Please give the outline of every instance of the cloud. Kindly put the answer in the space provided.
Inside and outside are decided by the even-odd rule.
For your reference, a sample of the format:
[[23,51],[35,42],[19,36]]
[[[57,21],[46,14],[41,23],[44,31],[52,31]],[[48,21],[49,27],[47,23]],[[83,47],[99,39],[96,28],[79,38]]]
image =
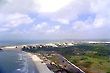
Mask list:
[[4,32],[10,30],[7,28],[0,28],[0,32]]
[[2,30],[6,29],[4,30],[9,29],[11,30],[12,28],[16,28],[20,26],[26,25],[32,23],[33,21],[28,15],[24,14],[17,13],[11,14],[5,14],[1,13],[0,16],[1,14],[0,19],[1,19],[0,22],[1,27],[0,27]]
[[82,1],[74,0],[73,1],[63,8],[57,11],[58,12],[50,13],[45,13],[43,14],[42,12],[43,15],[50,18],[50,19],[57,20],[60,22],[62,22],[60,21],[64,22],[64,20],[68,22],[72,21],[77,19],[79,15],[89,13],[90,11],[90,2],[87,0]]
[[0,8],[0,12],[5,13],[27,13],[29,11],[30,12],[33,7],[33,0],[2,0],[5,1],[1,3],[3,4],[0,5],[1,10]]
[[106,19],[104,18],[96,18],[94,22],[93,21],[93,26],[96,28],[100,28],[106,25],[107,23],[106,24]]
[[69,24],[69,20],[65,19],[61,18],[63,19],[57,19],[53,21],[56,21],[62,24]]
[[91,3],[91,11],[95,13],[96,15],[96,16],[93,23],[93,27],[96,28],[102,28],[106,26],[109,26],[110,22],[108,21],[110,18],[110,12],[109,8],[110,2],[109,0],[101,1],[102,0],[97,0],[92,2]]
[[33,26],[31,30],[29,30],[35,33],[38,33],[49,34],[57,32],[60,28],[62,26],[58,25],[55,25],[51,26],[50,24],[46,22],[44,22],[34,25]]
[[[3,0],[5,1],[1,2],[0,9],[0,32],[2,32],[5,34],[7,34],[3,32],[9,32],[9,34],[13,32],[16,33],[18,32],[19,34],[17,35],[21,35],[21,32],[28,35],[31,34],[34,36],[42,35],[42,38],[44,37],[51,38],[49,37],[58,38],[88,38],[103,37],[102,34],[109,33],[106,29],[110,29],[110,20],[109,22],[110,16],[110,8],[109,10],[110,1],[108,0],[103,0],[105,1],[99,0]],[[110,35],[106,36],[109,37]],[[98,33],[100,34],[97,34]],[[41,36],[39,37],[40,38]]]
[[48,34],[53,33],[57,33],[61,27],[60,25],[57,25],[52,28],[48,30],[47,29],[47,34],[50,33]]
[[89,30],[91,27],[92,26],[88,23],[81,21],[76,21],[73,25],[73,29],[77,31]]
[[48,28],[49,30],[49,26],[48,23],[44,22],[37,24],[35,24],[31,27],[30,32],[37,33],[45,33]]
[[47,12],[47,13],[50,12],[54,12],[58,11],[62,8],[63,8],[68,5],[68,4],[72,2],[72,0],[34,0],[34,2],[38,7],[35,9],[39,11],[38,12],[44,13]]
[[8,27],[12,26],[10,27],[16,27],[20,25],[27,24],[29,24],[33,22],[33,21],[28,15],[16,13],[15,14],[9,15],[6,20],[7,22],[8,23],[4,26]]
[[[109,8],[108,10],[110,2],[109,0],[100,1],[102,0],[94,0],[89,2],[91,2],[91,11],[96,13],[99,14],[104,14],[104,15],[108,14],[108,12],[110,12]],[[107,11],[107,12],[106,14],[105,11]]]

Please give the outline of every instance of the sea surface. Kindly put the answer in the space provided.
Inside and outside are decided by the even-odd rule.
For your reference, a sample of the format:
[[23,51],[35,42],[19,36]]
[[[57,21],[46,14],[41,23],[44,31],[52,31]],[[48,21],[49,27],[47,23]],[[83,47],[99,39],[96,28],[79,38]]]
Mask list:
[[12,51],[0,51],[0,73],[39,73],[34,63],[30,57],[24,52],[20,51],[14,51],[10,50]]
[[33,41],[27,40],[29,41],[25,40],[27,41],[18,40],[20,41],[1,41],[0,39],[0,46],[9,46],[20,45],[24,45],[28,44],[26,45],[31,44],[43,44],[48,43],[55,42],[57,41],[44,41],[46,40],[42,41],[44,40],[40,41]]

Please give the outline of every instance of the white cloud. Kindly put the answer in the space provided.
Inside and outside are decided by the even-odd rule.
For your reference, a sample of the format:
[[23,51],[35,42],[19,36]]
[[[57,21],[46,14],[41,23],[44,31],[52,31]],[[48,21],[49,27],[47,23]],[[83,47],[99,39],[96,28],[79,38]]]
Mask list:
[[5,23],[6,21],[6,25],[3,26],[7,27],[15,27],[25,24],[29,24],[33,22],[33,21],[28,15],[16,13],[14,14],[9,14],[7,17]]
[[73,0],[70,4],[57,11],[53,13],[41,13],[41,15],[45,15],[44,16],[56,21],[56,20],[61,23],[65,23],[63,24],[67,23],[66,24],[70,23],[70,21],[73,21],[77,19],[79,15],[89,13],[91,8],[90,7],[90,1],[86,0],[78,1],[80,0]]
[[0,5],[1,8],[0,11],[6,13],[10,13],[8,12],[12,13],[15,12],[27,13],[29,11],[30,12],[32,11],[42,13],[48,12],[46,13],[50,12],[48,13],[53,12],[54,12],[58,11],[63,8],[70,4],[72,1],[73,0],[5,0],[3,4]]
[[53,21],[56,21],[62,24],[69,24],[70,21],[66,19],[57,19]]
[[33,25],[33,28],[32,26],[30,31],[34,32],[35,33],[41,33],[46,34],[55,33],[60,30],[61,26],[59,25],[54,25],[52,26],[46,22],[43,22],[35,25]]
[[30,12],[33,7],[33,3],[34,5],[33,0],[4,0],[5,2],[4,3],[0,5],[0,12],[5,13],[14,13],[18,12],[23,13],[27,13],[29,10]]
[[0,24],[1,28],[0,26],[1,31],[6,31],[7,29],[7,31],[12,29],[13,28],[17,28],[18,26],[23,27],[21,26],[33,23],[33,21],[28,15],[24,14],[17,13],[11,14],[5,14],[1,13],[0,16]]
[[[81,30],[83,30],[89,34],[89,31],[91,35],[91,30],[89,29],[92,29],[92,34],[95,33],[96,30],[101,29],[106,29],[105,26],[109,26],[110,27],[110,20],[109,22],[110,16],[110,11],[109,7],[110,3],[110,0],[73,0],[5,0],[7,1],[3,3],[5,4],[1,4],[0,9],[0,24],[1,28],[0,31],[7,31],[12,28],[17,28],[18,26],[22,27],[25,24],[29,24],[28,28],[29,27],[31,27],[27,30],[25,31],[32,33],[37,33],[32,35],[35,35],[41,33],[45,33],[42,35],[46,34],[50,36],[61,36],[66,38],[67,37],[73,37],[78,34],[82,34],[82,36],[84,32]],[[33,20],[28,15],[28,14],[32,15],[32,17],[36,18],[36,21],[34,23]],[[84,14],[85,19],[79,18],[80,15],[84,16],[82,15]],[[16,32],[21,31],[21,32],[24,30],[18,30],[18,28]],[[62,24],[69,24],[67,25],[60,25]],[[63,36],[62,33],[61,35],[62,31],[64,31]],[[91,17],[90,19],[89,17],[89,13]],[[94,17],[92,17],[92,14],[94,14]],[[41,16],[41,21],[40,19]],[[37,25],[32,25],[35,24]],[[35,13],[35,17],[34,15]],[[37,19],[38,17],[38,21]],[[38,23],[40,24],[37,24]],[[64,28],[61,28],[62,27]]]
[[53,26],[53,28],[47,30],[46,33],[48,34],[52,33],[56,33],[60,30],[61,26],[59,25],[55,25],[57,26]]
[[73,29],[77,31],[81,31],[90,29],[91,27],[92,26],[88,23],[83,21],[76,21],[73,25]]
[[37,8],[35,7],[36,10],[39,10],[37,11],[42,13],[43,11],[43,13],[48,12],[55,12],[61,9],[62,8],[63,8],[72,2],[72,0],[34,0],[35,3],[38,7]]
[[[82,30],[87,30],[89,33],[90,31],[88,30],[92,29],[94,29],[91,31],[95,31],[97,29],[102,29],[100,28],[105,29],[104,27],[109,26],[110,26],[109,23],[110,25],[110,20],[109,22],[110,16],[110,10],[109,9],[110,1],[108,0],[100,1],[102,0],[93,0],[89,1],[90,6],[89,4],[88,6],[90,7],[86,9],[89,9],[89,12],[87,12],[88,13],[94,13],[95,14],[95,18],[90,19],[92,18],[89,19],[88,17],[85,21],[79,20],[74,21],[73,29],[79,30],[77,29]],[[93,21],[92,22],[88,22],[91,21],[91,20],[93,19]],[[80,14],[83,13],[81,10]],[[81,9],[83,8],[78,8]],[[86,4],[85,2],[84,4]],[[86,12],[85,10],[85,14]]]
[[42,22],[42,23],[34,25],[32,28],[32,30],[37,31],[35,30],[40,31],[44,31],[42,30],[46,31],[45,30],[48,26],[49,25],[45,22]]
[[96,18],[93,24],[94,27],[96,28],[100,28],[106,25],[106,21],[105,18]]
[[0,28],[0,32],[4,32],[10,30],[7,28]]
[[91,11],[96,13],[99,14],[103,14],[101,13],[106,14],[108,14],[104,12],[106,11],[106,12],[110,11],[109,9],[110,1],[110,0],[102,0],[104,1],[100,0],[94,0],[89,2],[91,2]]
[[55,25],[57,26],[54,26],[55,31],[56,30],[60,29],[61,26],[59,25]]
[[103,0],[105,1],[99,0],[93,0],[95,1],[91,1],[91,12],[93,12],[97,15],[96,16],[92,25],[93,25],[94,28],[103,28],[105,26],[109,26],[110,22],[109,20],[110,18],[110,11],[109,7],[110,3],[110,0]]

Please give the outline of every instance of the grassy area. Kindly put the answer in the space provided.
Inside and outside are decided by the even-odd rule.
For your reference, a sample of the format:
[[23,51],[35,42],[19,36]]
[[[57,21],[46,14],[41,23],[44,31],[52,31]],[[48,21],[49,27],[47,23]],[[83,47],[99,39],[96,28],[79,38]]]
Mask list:
[[[75,47],[79,48],[76,50],[79,50],[75,52],[77,53],[72,55],[68,54],[65,54],[64,56],[73,63],[82,69],[87,73],[110,73],[110,45],[100,44],[81,44],[80,46],[80,44]],[[80,54],[77,54],[78,53]]]
[[[30,49],[23,49],[23,50],[31,52],[35,52],[46,51],[52,52],[53,51],[63,55],[65,57],[74,64],[81,68],[83,70],[87,73],[110,73],[110,44],[77,44],[77,45],[66,47],[50,48],[52,47],[48,48],[44,48]],[[54,61],[58,59],[54,57],[50,59],[52,59]]]
[[87,73],[109,73],[110,71],[110,60],[106,57],[92,57],[84,55],[78,56],[74,56],[70,55],[72,56],[69,55],[65,57],[67,58],[67,59],[82,69]]

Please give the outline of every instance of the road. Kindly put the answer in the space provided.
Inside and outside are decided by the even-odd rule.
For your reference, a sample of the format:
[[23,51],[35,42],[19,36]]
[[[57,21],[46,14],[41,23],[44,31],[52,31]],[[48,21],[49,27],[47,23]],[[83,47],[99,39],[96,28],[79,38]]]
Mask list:
[[60,58],[59,59],[61,64],[63,65],[64,64],[65,65],[66,63],[67,67],[65,68],[70,69],[75,73],[86,73],[83,71],[78,67],[66,59],[66,58],[59,54],[56,55]]

